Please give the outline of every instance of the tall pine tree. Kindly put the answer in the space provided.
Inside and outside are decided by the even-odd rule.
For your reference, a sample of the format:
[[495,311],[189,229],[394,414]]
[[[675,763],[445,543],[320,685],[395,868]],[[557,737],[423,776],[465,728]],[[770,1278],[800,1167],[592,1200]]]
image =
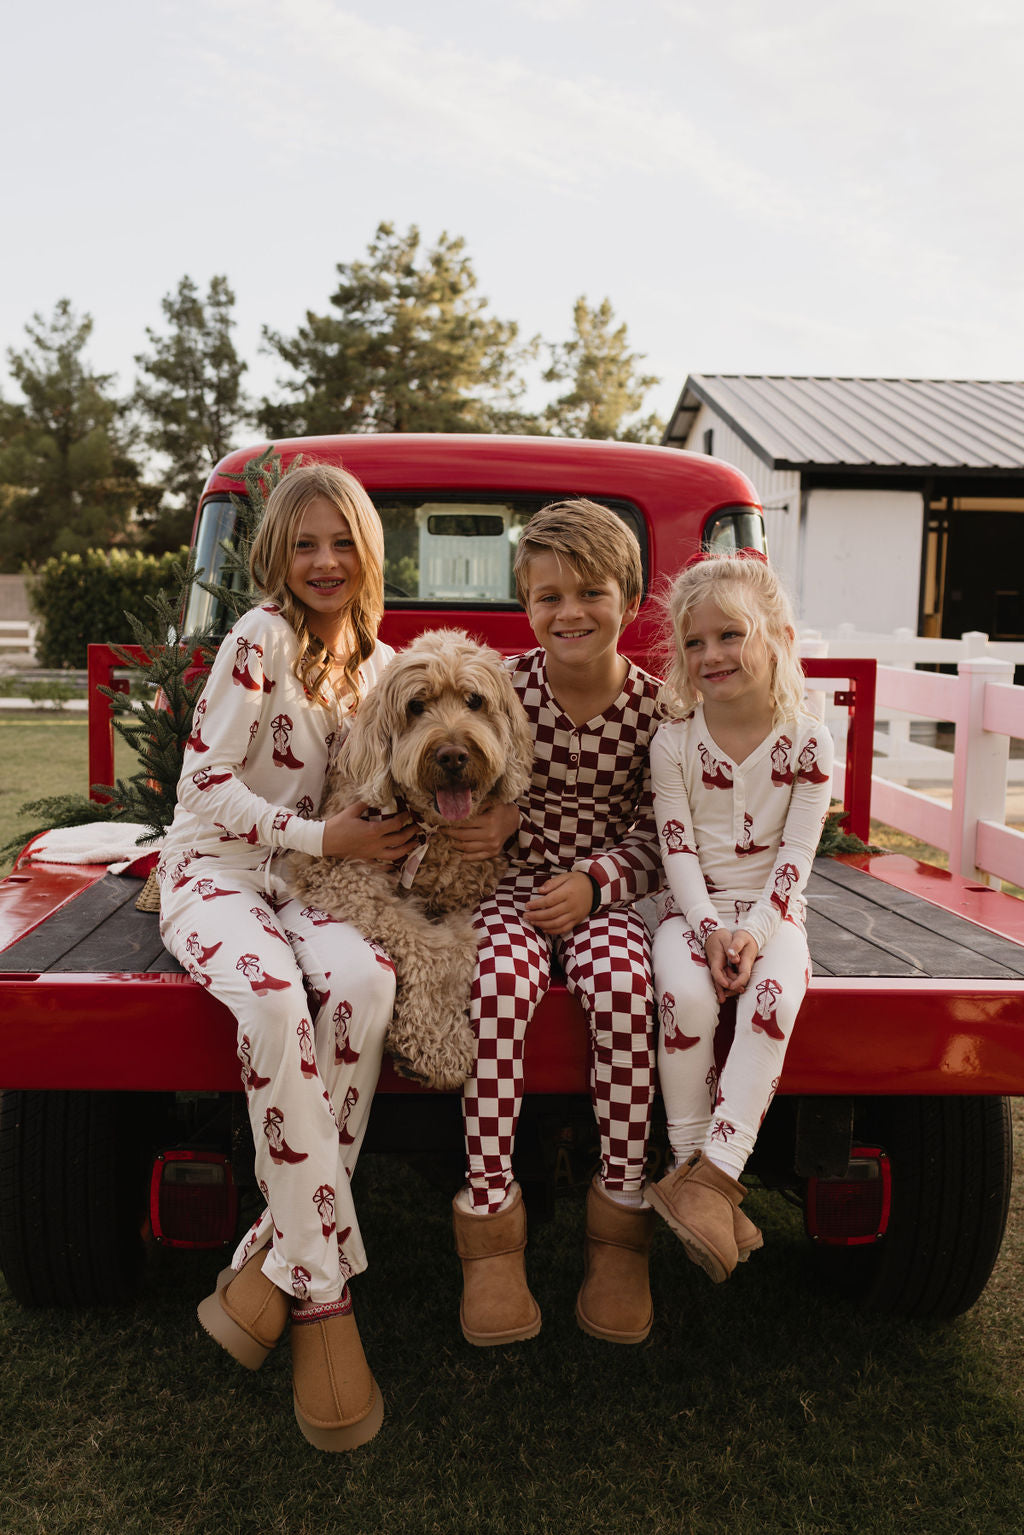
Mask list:
[[123,406],[112,394],[112,376],[92,372],[84,354],[94,325],[89,315],[78,317],[67,298],[59,300],[49,321],[37,313],[26,326],[29,345],[7,351],[10,371],[21,391],[24,403],[5,404],[0,411],[0,569],[17,571],[23,562],[35,566],[54,554],[104,547],[126,538],[130,514],[144,497],[139,468],[129,454]]
[[133,400],[142,418],[145,442],[168,461],[165,488],[183,501],[182,518],[176,542],[187,541],[196,504],[209,471],[232,446],[236,430],[246,419],[250,406],[241,385],[247,365],[239,358],[232,337],[235,296],[225,276],[213,276],[204,299],[194,281],[186,274],[175,291],[161,299],[167,329],[161,334],[147,327],[146,334],[151,350],[135,357],[140,371]]
[[574,306],[573,335],[567,342],[550,347],[551,361],[543,376],[546,382],[570,383],[569,389],[548,406],[541,416],[542,428],[551,434],[579,438],[614,439],[638,442],[659,442],[665,425],[654,413],[637,419],[647,391],[661,381],[657,377],[636,371],[644,356],[630,350],[626,323],[617,324],[610,301],[606,298],[595,309],[581,296]]
[[463,240],[443,233],[434,247],[424,251],[416,225],[399,235],[390,223],[381,223],[371,241],[367,260],[338,264],[339,286],[331,298],[332,314],[307,313],[306,322],[292,338],[265,328],[265,344],[292,372],[291,381],[282,381],[284,399],[262,401],[260,423],[270,437],[354,431],[504,431],[524,429],[528,420],[517,405],[525,387],[519,371],[536,344],[519,342],[517,324],[490,317]]

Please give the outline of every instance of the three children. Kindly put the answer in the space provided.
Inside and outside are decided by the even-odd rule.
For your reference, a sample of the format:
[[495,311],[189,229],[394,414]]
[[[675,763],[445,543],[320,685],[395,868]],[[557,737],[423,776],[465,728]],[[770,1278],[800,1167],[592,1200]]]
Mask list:
[[[455,831],[470,858],[511,845],[510,871],[476,916],[480,952],[470,1005],[478,1058],[463,1095],[467,1182],[452,1204],[464,1285],[459,1319],[467,1341],[484,1347],[534,1337],[542,1321],[525,1274],[526,1214],[511,1162],[522,1098],[524,1037],[557,960],[588,1021],[600,1166],[586,1197],[585,1275],[575,1305],[580,1328],[605,1341],[639,1344],[653,1325],[647,1261],[656,1211],[716,1281],[762,1243],[741,1209],[741,1173],[777,1084],[809,971],[802,896],[830,794],[831,740],[806,713],[791,610],[766,560],[750,551],[694,557],[671,588],[673,654],[664,686],[618,652],[643,597],[640,547],[623,521],[605,507],[583,499],[549,505],[531,520],[519,541],[513,573],[539,647],[507,663],[533,732],[536,762],[525,797]],[[360,804],[323,823],[315,818],[329,755],[344,734],[346,715],[392,655],[375,637],[382,612],[383,538],[378,516],[359,484],[342,471],[315,464],[290,472],[272,494],[253,554],[253,579],[270,600],[238,622],[220,650],[199,707],[181,778],[178,810],[161,855],[162,934],[169,950],[234,1011],[260,1184],[268,1204],[198,1314],[207,1330],[245,1365],[258,1367],[292,1318],[295,1412],[306,1439],[323,1449],[350,1448],[373,1437],[384,1410],[355,1329],[347,1280],[366,1266],[349,1186],[377,1076],[394,990],[393,972],[355,930],[290,899],[279,864],[288,849],[394,861],[411,851],[416,833],[405,817],[363,822]],[[654,1016],[660,1020],[658,1067],[675,1167],[644,1188],[654,1071]],[[723,1065],[715,1049],[720,1006],[736,998],[736,1031]],[[659,890],[667,876],[653,945],[636,901]]]

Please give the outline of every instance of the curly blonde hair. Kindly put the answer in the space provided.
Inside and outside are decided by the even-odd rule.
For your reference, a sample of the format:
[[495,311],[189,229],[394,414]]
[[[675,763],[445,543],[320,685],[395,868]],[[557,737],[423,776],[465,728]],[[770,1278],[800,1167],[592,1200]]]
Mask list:
[[751,645],[762,644],[768,654],[770,695],[773,707],[773,730],[806,711],[804,676],[795,644],[795,621],[791,603],[776,574],[763,557],[709,553],[684,567],[661,600],[667,619],[663,643],[663,682],[658,699],[666,713],[676,718],[689,712],[702,697],[687,673],[684,645],[691,626],[690,615],[705,600],[713,601],[730,620],[742,623],[746,631],[741,651],[742,659]]
[[[249,566],[253,584],[279,607],[297,635],[300,650],[293,670],[309,694],[322,705],[351,697],[357,705],[362,692],[358,670],[373,652],[384,609],[383,583],[384,537],[379,515],[359,480],[341,467],[323,463],[306,463],[287,470],[268,497],[265,512],[252,547]],[[359,562],[358,585],[345,615],[351,642],[347,655],[333,656],[321,639],[309,630],[307,611],[287,587],[300,521],[312,502],[322,497],[329,501],[348,523]]]

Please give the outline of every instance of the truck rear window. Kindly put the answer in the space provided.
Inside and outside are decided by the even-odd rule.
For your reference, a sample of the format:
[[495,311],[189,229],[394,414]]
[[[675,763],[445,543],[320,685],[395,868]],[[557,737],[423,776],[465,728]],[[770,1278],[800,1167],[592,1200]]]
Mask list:
[[[517,608],[512,571],[516,545],[531,515],[560,496],[461,492],[399,492],[369,491],[381,517],[385,538],[385,597],[388,608],[425,607],[465,610],[482,607]],[[212,497],[203,505],[196,540],[196,562],[207,582],[221,582],[224,576],[225,542],[234,537],[235,511],[228,497]],[[230,626],[222,604],[198,586],[193,588],[185,618],[185,634],[222,633]],[[621,517],[637,536],[641,548],[646,588],[649,565],[645,519],[637,507],[627,501],[595,497]]]

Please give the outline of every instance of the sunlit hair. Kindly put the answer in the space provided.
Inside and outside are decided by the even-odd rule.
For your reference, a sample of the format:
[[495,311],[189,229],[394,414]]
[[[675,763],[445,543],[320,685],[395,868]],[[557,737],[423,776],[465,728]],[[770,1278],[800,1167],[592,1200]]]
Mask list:
[[618,584],[626,608],[642,597],[643,579],[640,547],[634,534],[620,517],[606,507],[584,498],[548,504],[528,520],[519,541],[513,567],[517,596],[524,608],[528,606],[529,563],[536,555],[550,553],[565,561],[584,582],[602,583],[611,578]]
[[667,617],[664,648],[664,680],[658,699],[668,715],[678,717],[689,712],[702,697],[688,676],[684,645],[690,629],[692,611],[706,599],[715,603],[729,620],[744,625],[745,635],[740,654],[745,663],[749,647],[763,643],[769,659],[769,687],[773,710],[773,729],[807,711],[804,702],[805,681],[792,632],[795,622],[790,601],[773,569],[762,559],[711,554],[681,571],[661,600]]
[[[249,558],[252,583],[281,609],[299,639],[299,652],[293,671],[311,696],[322,704],[351,695],[358,704],[361,691],[358,667],[372,654],[384,609],[383,586],[384,537],[379,515],[358,479],[338,466],[306,462],[286,472],[271,493]],[[294,597],[287,585],[301,521],[312,502],[323,496],[347,521],[359,561],[359,574],[355,592],[346,611],[348,653],[334,657],[309,627],[306,607]]]

